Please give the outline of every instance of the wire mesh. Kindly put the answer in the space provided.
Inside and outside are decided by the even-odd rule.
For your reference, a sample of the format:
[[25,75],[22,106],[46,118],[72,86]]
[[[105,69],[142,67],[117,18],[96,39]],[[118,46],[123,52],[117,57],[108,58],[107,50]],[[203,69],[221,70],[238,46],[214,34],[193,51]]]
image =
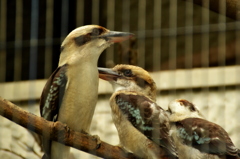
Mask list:
[[[239,72],[240,56],[239,51],[240,29],[239,14],[228,18],[229,6],[227,0],[221,0],[217,2],[217,7],[212,8],[214,1],[203,1],[201,5],[197,5],[194,0],[183,1],[175,0],[124,0],[120,1],[114,0],[62,0],[58,1],[50,0],[14,0],[10,1],[2,0],[0,2],[0,81],[3,86],[7,82],[13,82],[29,80],[38,80],[48,78],[57,67],[60,53],[60,44],[70,31],[77,27],[89,24],[98,24],[112,30],[133,32],[136,36],[129,41],[109,47],[101,56],[98,65],[102,67],[111,67],[117,64],[123,63],[137,65],[142,67],[151,72],[158,73],[162,71],[168,71],[166,85],[172,85],[166,89],[158,88],[158,95],[164,99],[159,99],[159,103],[163,105],[176,98],[185,98],[198,103],[206,115],[210,119],[222,124],[223,126],[232,131],[233,136],[236,136],[236,131],[239,131],[240,125],[235,123],[235,126],[229,126],[227,122],[228,110],[226,110],[230,101],[229,92],[234,91],[234,98],[238,98],[239,87],[239,81],[226,86],[224,84],[233,79],[229,78],[236,77],[235,82],[240,80]],[[215,82],[223,85],[209,85],[213,83],[209,78],[214,76],[208,72],[212,68],[219,68],[216,72],[217,77]],[[233,105],[237,105],[232,109],[237,110],[232,114],[235,116],[240,114],[238,99],[234,99]],[[197,80],[193,73],[193,69],[205,69],[208,71],[202,71],[201,76]],[[226,77],[226,71],[230,67],[236,70],[234,76]],[[35,94],[36,89],[34,84],[29,89],[29,94]],[[184,75],[179,77],[176,70],[185,70]],[[184,86],[189,85],[186,89],[178,85],[180,80]],[[209,105],[211,105],[220,104],[217,110]],[[236,10],[239,10],[240,2],[236,2]],[[201,81],[198,86],[194,87],[196,80]],[[222,117],[217,119],[216,114],[218,114]],[[30,102],[32,106],[38,102]],[[102,127],[107,127],[106,122]],[[240,142],[239,138],[234,142]],[[211,111],[216,111],[215,115]],[[95,128],[96,132],[100,128]],[[103,137],[107,138],[108,134]],[[160,86],[164,86],[163,82]]]

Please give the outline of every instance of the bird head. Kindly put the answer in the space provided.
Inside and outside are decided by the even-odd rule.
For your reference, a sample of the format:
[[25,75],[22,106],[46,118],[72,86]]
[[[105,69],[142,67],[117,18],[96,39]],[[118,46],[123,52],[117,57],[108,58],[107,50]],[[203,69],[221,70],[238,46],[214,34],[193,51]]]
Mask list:
[[132,33],[122,32],[111,31],[103,27],[96,25],[87,25],[77,28],[69,33],[62,43],[61,48],[61,53],[59,62],[59,66],[69,63],[79,62],[80,57],[85,57],[81,59],[87,60],[85,59],[88,58],[93,60],[91,61],[96,61],[97,63],[98,58],[103,51],[112,44],[126,40],[133,36],[133,34]]
[[116,92],[122,90],[129,91],[133,91],[140,92],[147,96],[153,100],[155,101],[156,99],[156,85],[149,73],[145,70],[140,67],[135,66],[131,65],[126,65],[120,64],[122,65],[117,65],[113,68],[112,69],[106,68],[98,68],[99,74],[99,76],[101,79],[109,81],[112,85],[115,93]]
[[199,118],[204,118],[202,114],[201,114],[199,110],[195,105],[188,101],[184,99],[177,99],[169,103],[168,107],[168,111],[169,113],[177,116],[177,115],[182,118],[194,117]]

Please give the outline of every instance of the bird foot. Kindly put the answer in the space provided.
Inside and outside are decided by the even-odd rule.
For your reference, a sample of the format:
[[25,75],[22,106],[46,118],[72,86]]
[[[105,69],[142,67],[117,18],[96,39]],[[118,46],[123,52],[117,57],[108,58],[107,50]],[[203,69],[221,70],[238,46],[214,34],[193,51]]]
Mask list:
[[101,141],[99,136],[98,135],[94,135],[91,137],[95,138],[95,139],[97,143],[96,149],[99,149],[101,145]]
[[70,131],[70,129],[67,124],[64,124],[64,126],[67,132],[69,133]]
[[89,136],[94,138],[95,141],[96,139],[97,144],[96,149],[99,149],[101,145],[101,141],[99,136],[97,135],[91,135],[87,132],[83,130],[80,132],[82,133]]

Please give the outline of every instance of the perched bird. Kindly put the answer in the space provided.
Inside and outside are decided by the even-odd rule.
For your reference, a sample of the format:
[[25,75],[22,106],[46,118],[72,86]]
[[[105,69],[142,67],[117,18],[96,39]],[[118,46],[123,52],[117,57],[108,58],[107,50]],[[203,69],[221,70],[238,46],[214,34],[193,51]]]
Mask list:
[[110,104],[112,111],[112,115],[113,121],[117,129],[120,141],[120,146],[127,150],[132,152],[136,155],[141,158],[148,159],[156,159],[162,157],[173,158],[177,158],[177,154],[175,146],[171,137],[169,133],[170,128],[168,116],[162,108],[155,103],[156,99],[156,87],[155,83],[147,71],[139,67],[134,66],[130,65],[117,65],[112,69],[102,68],[98,68],[99,72],[99,77],[110,82],[112,84],[114,91],[110,99]]
[[203,118],[199,111],[193,104],[186,100],[182,99],[172,101],[169,105],[170,119],[173,122],[172,133],[177,149],[178,147],[179,158],[190,159],[194,158],[201,159],[211,158],[217,159],[221,158],[222,159],[236,159],[240,157],[240,150],[234,146],[227,132],[223,128],[218,125]]
[[[70,128],[76,131],[82,131],[88,133],[97,101],[98,93],[98,73],[97,64],[100,54],[108,47],[112,44],[118,42],[129,39],[133,34],[129,33],[110,31],[103,27],[96,25],[87,25],[75,29],[66,37],[61,46],[61,52],[58,67],[52,74],[48,80],[43,90],[40,101],[40,112],[42,117],[50,121],[59,121],[65,124]],[[59,159],[63,158],[64,159],[68,158],[70,148],[62,144],[53,141],[43,140],[43,143],[45,154],[43,158]]]

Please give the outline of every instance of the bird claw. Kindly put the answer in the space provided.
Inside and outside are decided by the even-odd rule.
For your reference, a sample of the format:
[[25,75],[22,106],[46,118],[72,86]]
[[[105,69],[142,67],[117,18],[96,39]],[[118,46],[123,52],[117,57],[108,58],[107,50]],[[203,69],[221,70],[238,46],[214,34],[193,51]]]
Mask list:
[[65,129],[69,134],[70,130],[70,129],[67,124],[64,124]]
[[81,130],[81,134],[82,133],[89,136],[94,138],[95,141],[96,139],[97,144],[96,149],[99,149],[101,145],[101,141],[99,136],[97,135],[91,135],[87,132],[83,130]]
[[96,140],[97,144],[96,149],[99,149],[101,145],[101,141],[99,136],[97,135],[93,135],[92,137]]

